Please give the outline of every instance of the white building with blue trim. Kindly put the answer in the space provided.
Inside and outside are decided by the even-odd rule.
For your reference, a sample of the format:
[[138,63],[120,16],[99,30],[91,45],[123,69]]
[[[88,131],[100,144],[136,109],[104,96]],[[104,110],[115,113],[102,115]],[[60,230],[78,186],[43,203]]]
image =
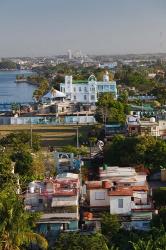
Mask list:
[[96,77],[93,75],[90,76],[87,83],[81,83],[79,82],[73,83],[73,79],[72,76],[65,76],[65,83],[61,83],[60,86],[60,91],[65,94],[67,99],[73,102],[78,103],[95,104],[97,101],[100,94],[105,93],[112,93],[117,99],[117,89],[116,82],[114,81],[110,81],[108,72],[106,72],[103,77],[103,81],[97,81]]

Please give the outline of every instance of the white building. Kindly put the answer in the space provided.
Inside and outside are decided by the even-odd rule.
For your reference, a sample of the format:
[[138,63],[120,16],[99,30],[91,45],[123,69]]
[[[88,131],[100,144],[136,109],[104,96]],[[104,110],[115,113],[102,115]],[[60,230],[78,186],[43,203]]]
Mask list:
[[47,94],[42,97],[42,103],[44,104],[48,104],[50,105],[56,103],[58,101],[64,102],[63,101],[65,97],[65,94],[53,88],[47,93]]
[[90,76],[87,83],[82,82],[84,83],[77,82],[79,83],[73,83],[73,81],[72,76],[65,76],[65,83],[61,83],[60,86],[60,91],[66,94],[67,99],[71,100],[72,102],[79,103],[87,103],[92,104],[97,102],[98,98],[98,96],[102,93],[112,93],[117,99],[117,91],[116,82],[114,81],[109,81],[109,75],[107,71],[103,77],[103,81],[97,81],[96,77],[93,75]]
[[63,174],[59,174],[56,178],[52,178],[41,181],[35,181],[31,182],[28,186],[27,192],[25,194],[24,200],[25,210],[32,212],[42,212],[41,216],[37,223],[37,231],[52,239],[56,239],[60,232],[65,230],[70,231],[78,231],[79,213],[79,187],[80,189],[79,174],[65,173]]
[[150,222],[152,218],[153,206],[150,195],[150,191],[146,179],[146,173],[137,173],[134,168],[107,167],[107,169],[100,168],[99,173],[100,181],[90,181],[86,182],[86,196],[89,203],[90,210],[97,212],[106,211],[110,211],[110,214],[116,214],[121,217],[123,222],[123,226],[127,229],[131,229],[133,228],[143,230],[148,230],[150,227]]

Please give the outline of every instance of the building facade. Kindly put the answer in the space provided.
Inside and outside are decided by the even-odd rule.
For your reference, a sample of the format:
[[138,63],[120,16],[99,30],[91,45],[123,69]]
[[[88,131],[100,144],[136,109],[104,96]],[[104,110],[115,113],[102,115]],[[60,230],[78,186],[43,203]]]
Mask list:
[[32,212],[41,212],[42,214],[37,224],[37,231],[40,233],[45,235],[46,239],[50,242],[54,242],[56,238],[60,232],[69,231],[78,231],[79,213],[79,191],[80,185],[79,178],[78,174],[65,173],[56,176],[58,177],[44,180],[45,181],[34,181],[29,184],[27,191],[24,198],[25,210]]
[[154,210],[152,201],[151,197],[151,193],[146,179],[146,173],[140,172],[137,173],[134,168],[107,167],[107,169],[99,168],[99,174],[100,180],[96,181],[90,181],[86,182],[86,200],[89,205],[90,211],[96,215],[98,211],[100,215],[101,211],[108,211],[112,214],[117,214],[121,219],[122,225],[127,229],[132,230],[130,229],[149,230],[150,228],[150,222],[152,218],[152,214]]
[[109,76],[107,71],[103,77],[103,81],[97,81],[96,77],[93,75],[90,76],[87,83],[84,82],[80,83],[81,82],[73,83],[73,81],[72,76],[65,76],[65,83],[61,83],[60,86],[60,91],[66,95],[66,98],[73,102],[78,103],[87,103],[91,104],[96,103],[100,94],[105,93],[112,93],[117,99],[117,91],[116,82],[114,81],[109,81]]

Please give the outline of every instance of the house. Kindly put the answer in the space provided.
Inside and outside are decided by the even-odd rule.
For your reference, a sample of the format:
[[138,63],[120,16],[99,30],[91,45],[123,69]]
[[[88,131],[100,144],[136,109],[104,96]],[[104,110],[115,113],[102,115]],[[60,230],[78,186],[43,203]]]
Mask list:
[[81,103],[86,105],[89,104],[94,104],[98,101],[98,96],[103,93],[112,93],[117,99],[117,91],[116,82],[114,81],[109,81],[109,76],[108,72],[106,72],[103,77],[103,81],[97,81],[96,77],[93,75],[89,76],[88,82],[79,82],[73,83],[73,81],[72,76],[65,76],[65,83],[61,83],[60,85],[60,89],[66,96],[66,98],[75,103]]
[[128,135],[138,135],[140,131],[140,127],[139,120],[140,120],[139,116],[135,115],[131,115],[127,117],[127,125]]
[[43,181],[34,181],[29,184],[27,191],[24,197],[24,203],[26,211],[37,212],[43,212],[37,224],[37,231],[45,235],[49,241],[54,240],[58,236],[61,231],[78,231],[79,211],[79,192],[80,186],[79,177],[77,174],[67,173],[59,174],[55,179],[53,178],[47,179]]
[[157,120],[153,117],[152,117],[148,120],[141,120],[139,116],[131,116],[131,115],[127,117],[127,126],[128,134],[131,135],[137,135],[139,134],[145,136],[145,135],[149,135],[151,136],[165,138],[166,134],[166,120],[161,120],[155,121]]
[[148,230],[150,227],[150,222],[152,218],[153,208],[153,204],[151,198],[151,192],[149,188],[148,184],[146,180],[146,173],[137,173],[134,168],[121,168],[116,166],[114,167],[107,167],[106,169],[100,168],[99,173],[100,180],[96,181],[90,181],[86,182],[86,201],[89,205],[89,210],[96,215],[98,212],[101,213],[101,211],[108,211],[112,214],[116,214],[120,216],[123,226],[127,229],[131,229]]
[[62,101],[62,103],[65,97],[65,94],[53,88],[51,88],[51,89],[47,94],[42,97],[42,103],[46,105],[48,105],[56,103],[58,101]]

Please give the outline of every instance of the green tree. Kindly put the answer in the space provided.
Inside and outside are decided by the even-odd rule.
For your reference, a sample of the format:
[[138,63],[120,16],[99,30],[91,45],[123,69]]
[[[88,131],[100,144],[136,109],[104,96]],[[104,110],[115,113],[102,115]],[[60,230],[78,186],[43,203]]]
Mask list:
[[154,250],[154,244],[152,240],[147,241],[141,240],[140,240],[136,243],[132,243],[132,249],[135,250]]
[[160,103],[163,105],[165,105],[166,103],[166,89],[165,85],[158,85],[154,87],[150,92],[150,94],[151,94],[157,97],[157,99],[159,102]]
[[106,162],[107,163],[112,165],[127,166],[129,165],[138,163],[138,159],[136,157],[137,153],[136,148],[136,146],[138,142],[138,138],[134,137],[130,137],[126,138],[125,137],[121,135],[118,135],[114,137],[111,143],[107,144],[105,148],[104,149],[104,158]]
[[18,151],[13,153],[11,157],[13,162],[15,162],[15,172],[21,175],[31,175],[33,172],[32,165],[33,167],[33,158],[30,152],[26,150],[22,149]]
[[4,60],[0,62],[0,70],[9,69],[10,70],[17,69],[17,64],[9,60]]
[[117,215],[112,215],[109,213],[103,213],[101,219],[101,230],[103,235],[106,236],[109,241],[111,241],[112,237],[114,237],[119,231],[121,226]]
[[74,154],[75,156],[80,155],[84,156],[88,154],[88,148],[84,146],[82,146],[78,148],[71,145],[69,145],[64,147],[63,147],[62,151],[65,152],[69,152]]
[[100,122],[104,123],[105,124],[111,122],[124,123],[126,118],[126,114],[125,112],[127,111],[126,107],[122,102],[115,100],[113,95],[110,93],[103,93],[99,98],[97,104],[96,115],[96,119]]
[[130,165],[143,164],[149,168],[154,169],[159,169],[162,167],[166,168],[166,142],[163,140],[159,140],[161,139],[156,140],[154,137],[148,136],[129,137],[125,137],[121,135],[118,135],[113,138],[111,142],[106,145],[104,149],[104,153],[105,161],[110,164],[113,165],[127,166]]
[[[162,187],[159,188],[154,190],[153,191],[153,198],[155,202],[156,207],[161,208],[166,206],[166,188]],[[160,215],[159,217],[158,215],[157,217],[159,220],[160,217],[161,216],[162,219],[163,216],[162,215],[165,214],[166,214],[164,210],[163,211],[161,210],[159,214]],[[165,225],[166,222],[162,221],[163,224],[164,223]],[[161,223],[161,221],[157,221]]]
[[27,212],[24,210],[24,206],[22,200],[17,196],[15,191],[16,191],[15,187],[11,186],[9,186],[3,189],[0,193],[0,249],[3,250],[21,250],[25,249],[25,247],[30,245],[31,244],[35,244],[39,245],[42,249],[47,249],[47,242],[43,237],[38,234],[33,232],[33,228],[35,224],[37,217],[35,214],[31,214]]
[[98,233],[90,235],[82,235],[78,233],[64,233],[63,235],[62,233],[56,244],[55,249],[56,250],[88,250],[86,249],[93,250],[108,250],[108,247],[105,239],[102,235]]
[[160,167],[162,167],[166,168],[166,142],[163,140],[159,140],[161,139],[157,140],[155,144],[148,148],[147,153],[146,151],[145,160],[146,164],[148,164],[152,168],[156,168],[160,169]]
[[7,183],[14,183],[16,182],[16,178],[15,177],[12,173],[12,167],[13,169],[11,158],[10,160],[10,155],[5,152],[0,152],[0,188],[3,189],[3,186]]
[[[31,133],[28,131],[21,131],[23,132],[11,133],[9,134],[4,137],[0,140],[0,145],[10,147],[15,149],[21,145],[21,147],[25,145],[30,148],[31,140]],[[32,141],[32,148],[34,152],[39,151],[40,147],[40,139],[38,135],[33,133],[32,136],[33,140]]]

